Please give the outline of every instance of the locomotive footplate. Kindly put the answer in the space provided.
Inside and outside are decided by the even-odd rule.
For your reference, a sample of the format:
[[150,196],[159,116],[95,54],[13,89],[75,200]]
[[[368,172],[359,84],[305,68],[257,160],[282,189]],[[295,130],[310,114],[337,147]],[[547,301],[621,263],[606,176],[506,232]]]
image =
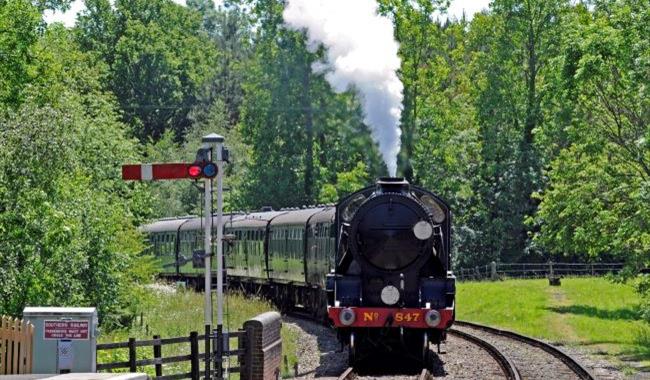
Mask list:
[[328,314],[335,327],[341,328],[362,327],[368,328],[399,327],[429,329],[433,328],[438,329],[444,329],[450,326],[453,321],[453,308],[438,309],[416,308],[388,308],[366,307],[328,307]]

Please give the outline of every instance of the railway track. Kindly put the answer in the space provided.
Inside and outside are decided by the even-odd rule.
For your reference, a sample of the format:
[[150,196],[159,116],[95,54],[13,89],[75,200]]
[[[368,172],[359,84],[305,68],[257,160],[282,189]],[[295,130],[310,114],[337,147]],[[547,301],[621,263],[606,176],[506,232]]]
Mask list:
[[595,380],[594,375],[571,356],[558,348],[537,339],[512,332],[465,321],[455,321],[454,328],[450,331],[454,334],[462,334],[469,335],[487,342],[509,359],[516,368],[521,379],[545,379],[552,378],[556,380],[572,379]]
[[[338,380],[351,380],[361,378],[362,380],[365,376],[360,376],[356,370],[352,367],[348,367],[338,378]],[[432,380],[433,376],[429,370],[425,368],[415,377],[406,375],[402,376],[396,376],[396,377],[408,379],[406,378],[415,378],[418,380]],[[374,375],[372,378],[376,378]]]
[[357,378],[357,374],[354,369],[353,367],[349,367],[344,371],[342,373],[338,378],[338,380],[352,380]]
[[496,347],[485,340],[477,336],[455,329],[449,329],[449,333],[458,337],[469,341],[479,346],[484,350],[488,352],[488,354],[494,358],[501,368],[505,376],[509,380],[521,380],[521,378],[518,370],[514,363]]
[[[546,379],[551,378],[555,380],[596,379],[593,375],[575,359],[563,351],[542,341],[512,332],[463,321],[456,321],[453,328],[447,331],[451,338],[448,342],[451,351],[440,356],[432,351],[430,356],[433,360],[420,372],[414,372],[411,365],[385,366],[391,359],[374,359],[368,363],[346,368],[337,378],[341,380],[350,379],[374,379],[409,380],[413,379],[428,380],[438,377],[473,379],[483,378],[488,379],[504,378],[509,380]],[[447,355],[457,353],[462,346],[466,356],[461,358]],[[310,319],[300,314],[300,319]]]

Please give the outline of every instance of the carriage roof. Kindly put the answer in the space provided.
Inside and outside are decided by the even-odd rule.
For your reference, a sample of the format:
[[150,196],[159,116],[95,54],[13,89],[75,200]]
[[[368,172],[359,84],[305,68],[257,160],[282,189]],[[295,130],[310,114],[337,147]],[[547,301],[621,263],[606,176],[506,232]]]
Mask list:
[[140,231],[146,233],[157,233],[172,232],[176,232],[181,225],[189,220],[195,217],[188,217],[170,218],[166,219],[158,220],[140,227]]
[[300,209],[294,210],[290,210],[287,212],[274,218],[271,223],[271,226],[288,225],[305,225],[310,218],[316,214],[324,210],[323,206],[316,208]]

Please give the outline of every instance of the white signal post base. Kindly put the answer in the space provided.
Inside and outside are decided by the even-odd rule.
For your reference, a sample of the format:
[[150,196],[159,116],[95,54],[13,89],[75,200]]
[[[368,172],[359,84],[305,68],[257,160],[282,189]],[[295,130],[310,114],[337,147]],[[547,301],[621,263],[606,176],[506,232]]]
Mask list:
[[[212,149],[211,157],[212,161],[216,161],[217,167],[217,229],[216,249],[217,273],[217,325],[222,327],[223,321],[223,210],[223,159],[222,154],[224,137],[214,133],[203,137],[202,141],[203,147]],[[205,178],[205,219],[204,223],[205,229],[204,235],[205,265],[205,296],[204,317],[206,325],[212,325],[212,301],[211,297],[212,281],[211,261],[212,245],[212,178]]]

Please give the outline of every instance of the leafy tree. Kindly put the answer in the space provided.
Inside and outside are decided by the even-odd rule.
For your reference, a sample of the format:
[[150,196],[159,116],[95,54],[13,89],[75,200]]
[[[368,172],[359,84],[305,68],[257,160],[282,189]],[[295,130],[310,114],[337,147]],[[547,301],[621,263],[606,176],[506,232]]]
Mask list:
[[231,128],[239,122],[243,95],[243,84],[247,68],[253,52],[251,16],[238,6],[227,6],[216,9],[213,1],[207,0],[189,0],[187,6],[196,10],[203,16],[203,28],[209,36],[219,53],[215,63],[216,71],[213,78],[207,81],[205,92],[200,99],[199,110],[209,110],[213,102],[218,101],[224,104],[228,118],[228,127]]
[[21,100],[21,92],[31,79],[30,66],[33,60],[33,46],[37,39],[37,27],[40,21],[40,15],[37,10],[28,0],[8,0],[0,2],[0,112],[3,106],[17,106]]
[[150,137],[155,140],[161,137],[166,129],[172,129],[179,140],[191,124],[189,113],[197,103],[197,98],[205,81],[213,75],[216,53],[202,29],[201,16],[196,12],[167,0],[145,1],[117,1],[113,11],[106,0],[88,0],[87,9],[78,19],[78,37],[83,50],[95,52],[110,66],[109,88],[117,97],[124,113],[124,120],[133,126],[135,134],[142,140]]
[[363,124],[359,104],[353,94],[334,95],[321,74],[312,74],[311,65],[322,55],[322,51],[311,52],[306,49],[304,34],[284,28],[282,19],[283,1],[269,0],[256,2],[253,7],[254,20],[257,30],[254,41],[256,50],[245,81],[240,134],[251,150],[251,161],[246,169],[248,175],[243,192],[245,203],[254,208],[264,205],[279,207],[313,203],[318,196],[318,189],[322,184],[336,181],[336,173],[352,169],[358,160],[364,160],[372,170],[377,167],[377,154],[367,129]]
[[101,70],[92,65],[92,59],[80,52],[70,32],[58,25],[47,30],[34,49],[37,64],[38,80],[25,89],[23,104],[0,119],[0,138],[3,142],[0,158],[0,274],[0,312],[18,315],[26,304],[55,305],[96,305],[103,320],[134,311],[139,297],[134,297],[138,284],[148,280],[153,268],[148,258],[139,255],[143,247],[135,226],[147,212],[147,197],[139,191],[137,185],[133,191],[119,179],[119,166],[125,161],[135,159],[136,143],[125,136],[126,127],[119,122],[114,97],[102,91],[99,80]]
[[540,110],[542,100],[545,94],[539,90],[545,85],[543,72],[548,69],[548,63],[555,53],[564,10],[567,5],[564,1],[517,1],[506,0],[493,2],[490,14],[478,16],[472,21],[470,43],[476,51],[472,81],[476,84],[476,109],[481,143],[480,174],[472,187],[480,200],[478,225],[482,226],[481,243],[485,261],[500,259],[504,261],[516,261],[528,254],[534,259],[536,253],[530,251],[528,229],[525,223],[526,218],[534,213],[537,206],[531,195],[544,186],[541,169],[544,160],[535,141],[535,132],[543,123]]
[[[551,252],[584,256],[591,260],[600,260],[612,257],[627,262],[630,268],[629,276],[650,264],[650,215],[647,205],[650,199],[650,147],[648,143],[650,135],[650,98],[647,85],[650,81],[650,42],[647,37],[650,33],[650,4],[646,1],[597,2],[594,12],[581,7],[576,9],[564,39],[562,55],[559,60],[560,99],[572,101],[571,120],[565,130],[567,145],[553,162],[548,173],[551,186],[539,195],[541,202],[535,222],[541,227],[535,241]],[[646,278],[638,288],[650,300]]]
[[415,177],[413,167],[414,153],[419,136],[419,129],[421,121],[421,114],[430,109],[425,104],[435,93],[429,86],[434,65],[441,63],[435,61],[441,51],[439,46],[440,30],[439,26],[435,20],[435,11],[444,10],[444,1],[436,0],[397,1],[393,0],[379,0],[380,12],[391,17],[395,31],[395,37],[400,44],[399,54],[402,61],[400,75],[404,88],[403,108],[400,126],[402,131],[399,161],[400,171],[408,181],[415,182],[420,180]]
[[359,162],[351,171],[337,173],[337,179],[335,184],[331,184],[329,183],[322,186],[319,198],[319,202],[330,203],[336,203],[341,198],[369,185],[370,181],[365,164],[363,162]]

